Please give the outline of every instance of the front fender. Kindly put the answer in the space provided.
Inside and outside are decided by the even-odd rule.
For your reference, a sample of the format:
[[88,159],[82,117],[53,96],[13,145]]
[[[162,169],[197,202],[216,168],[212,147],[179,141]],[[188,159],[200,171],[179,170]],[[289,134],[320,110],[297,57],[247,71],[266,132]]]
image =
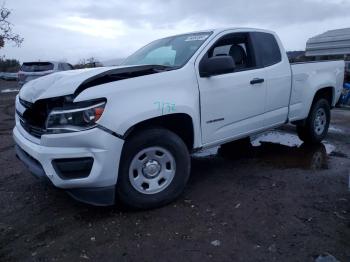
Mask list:
[[180,113],[186,114],[190,116],[192,120],[194,128],[194,145],[197,147],[201,142],[199,103],[199,96],[198,85],[191,67],[184,67],[184,68],[159,74],[150,75],[114,82],[108,83],[87,89],[76,98],[81,101],[93,98],[103,97],[107,99],[107,103],[103,114],[99,122],[99,124],[120,135],[124,135],[129,128],[143,121],[164,115]]

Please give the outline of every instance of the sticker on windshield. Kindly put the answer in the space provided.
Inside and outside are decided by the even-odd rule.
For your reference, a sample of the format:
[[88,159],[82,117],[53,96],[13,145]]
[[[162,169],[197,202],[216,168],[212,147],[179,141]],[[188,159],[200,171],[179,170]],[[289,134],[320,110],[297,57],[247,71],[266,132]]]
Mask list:
[[203,41],[207,39],[209,35],[192,35],[194,36],[190,36],[185,39],[186,42],[191,41]]

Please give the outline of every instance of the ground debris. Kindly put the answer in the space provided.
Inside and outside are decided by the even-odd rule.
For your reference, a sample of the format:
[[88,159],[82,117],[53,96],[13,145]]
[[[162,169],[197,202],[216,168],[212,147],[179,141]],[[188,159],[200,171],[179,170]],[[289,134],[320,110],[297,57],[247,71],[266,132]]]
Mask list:
[[334,214],[337,218],[344,220],[346,220],[346,218],[338,213],[338,212],[335,211]]
[[268,247],[268,251],[270,252],[274,252],[273,253],[277,251],[276,244],[272,244]]
[[221,245],[221,241],[219,240],[215,240],[211,242],[211,246],[212,245],[217,247]]
[[91,259],[84,253],[83,252],[80,256],[80,258],[87,259]]

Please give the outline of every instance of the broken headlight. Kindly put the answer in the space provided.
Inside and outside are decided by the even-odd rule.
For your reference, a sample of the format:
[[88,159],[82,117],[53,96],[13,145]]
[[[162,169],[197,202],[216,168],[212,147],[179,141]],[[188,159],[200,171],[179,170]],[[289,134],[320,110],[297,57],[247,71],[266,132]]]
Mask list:
[[48,116],[46,123],[46,129],[48,133],[57,133],[74,132],[81,131],[89,129],[96,127],[98,121],[101,117],[104,111],[105,106],[106,102],[100,102],[92,105],[78,108],[52,110]]

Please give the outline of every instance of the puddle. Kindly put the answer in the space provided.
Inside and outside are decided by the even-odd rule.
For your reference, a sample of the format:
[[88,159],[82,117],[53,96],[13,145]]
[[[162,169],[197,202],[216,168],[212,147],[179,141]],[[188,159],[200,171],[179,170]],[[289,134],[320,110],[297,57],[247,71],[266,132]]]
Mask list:
[[345,132],[341,129],[334,126],[330,126],[329,128],[329,132],[336,133],[343,133]]
[[348,158],[348,155],[341,152],[333,151],[328,155],[331,156],[341,158]]
[[195,157],[211,157],[217,155],[221,157],[227,158],[235,160],[240,159],[247,159],[252,158],[261,160],[265,163],[272,164],[280,168],[293,168],[316,169],[323,169],[328,168],[328,155],[332,153],[336,148],[335,146],[327,142],[315,145],[308,145],[299,139],[297,135],[292,134],[279,131],[271,131],[251,138],[251,142],[232,143],[231,147],[217,147],[201,151],[193,155]]
[[6,93],[19,92],[19,89],[5,89],[0,91],[2,92],[0,93]]
[[[253,146],[260,146],[262,141],[263,142],[269,142],[277,144],[284,145],[290,147],[298,147],[303,146],[304,142],[298,138],[298,136],[294,134],[286,133],[279,131],[271,131],[266,133],[265,133],[256,137],[252,137],[252,142],[251,142]],[[326,150],[326,153],[329,154],[334,151],[336,147],[335,146],[324,141],[322,144],[323,144]]]

